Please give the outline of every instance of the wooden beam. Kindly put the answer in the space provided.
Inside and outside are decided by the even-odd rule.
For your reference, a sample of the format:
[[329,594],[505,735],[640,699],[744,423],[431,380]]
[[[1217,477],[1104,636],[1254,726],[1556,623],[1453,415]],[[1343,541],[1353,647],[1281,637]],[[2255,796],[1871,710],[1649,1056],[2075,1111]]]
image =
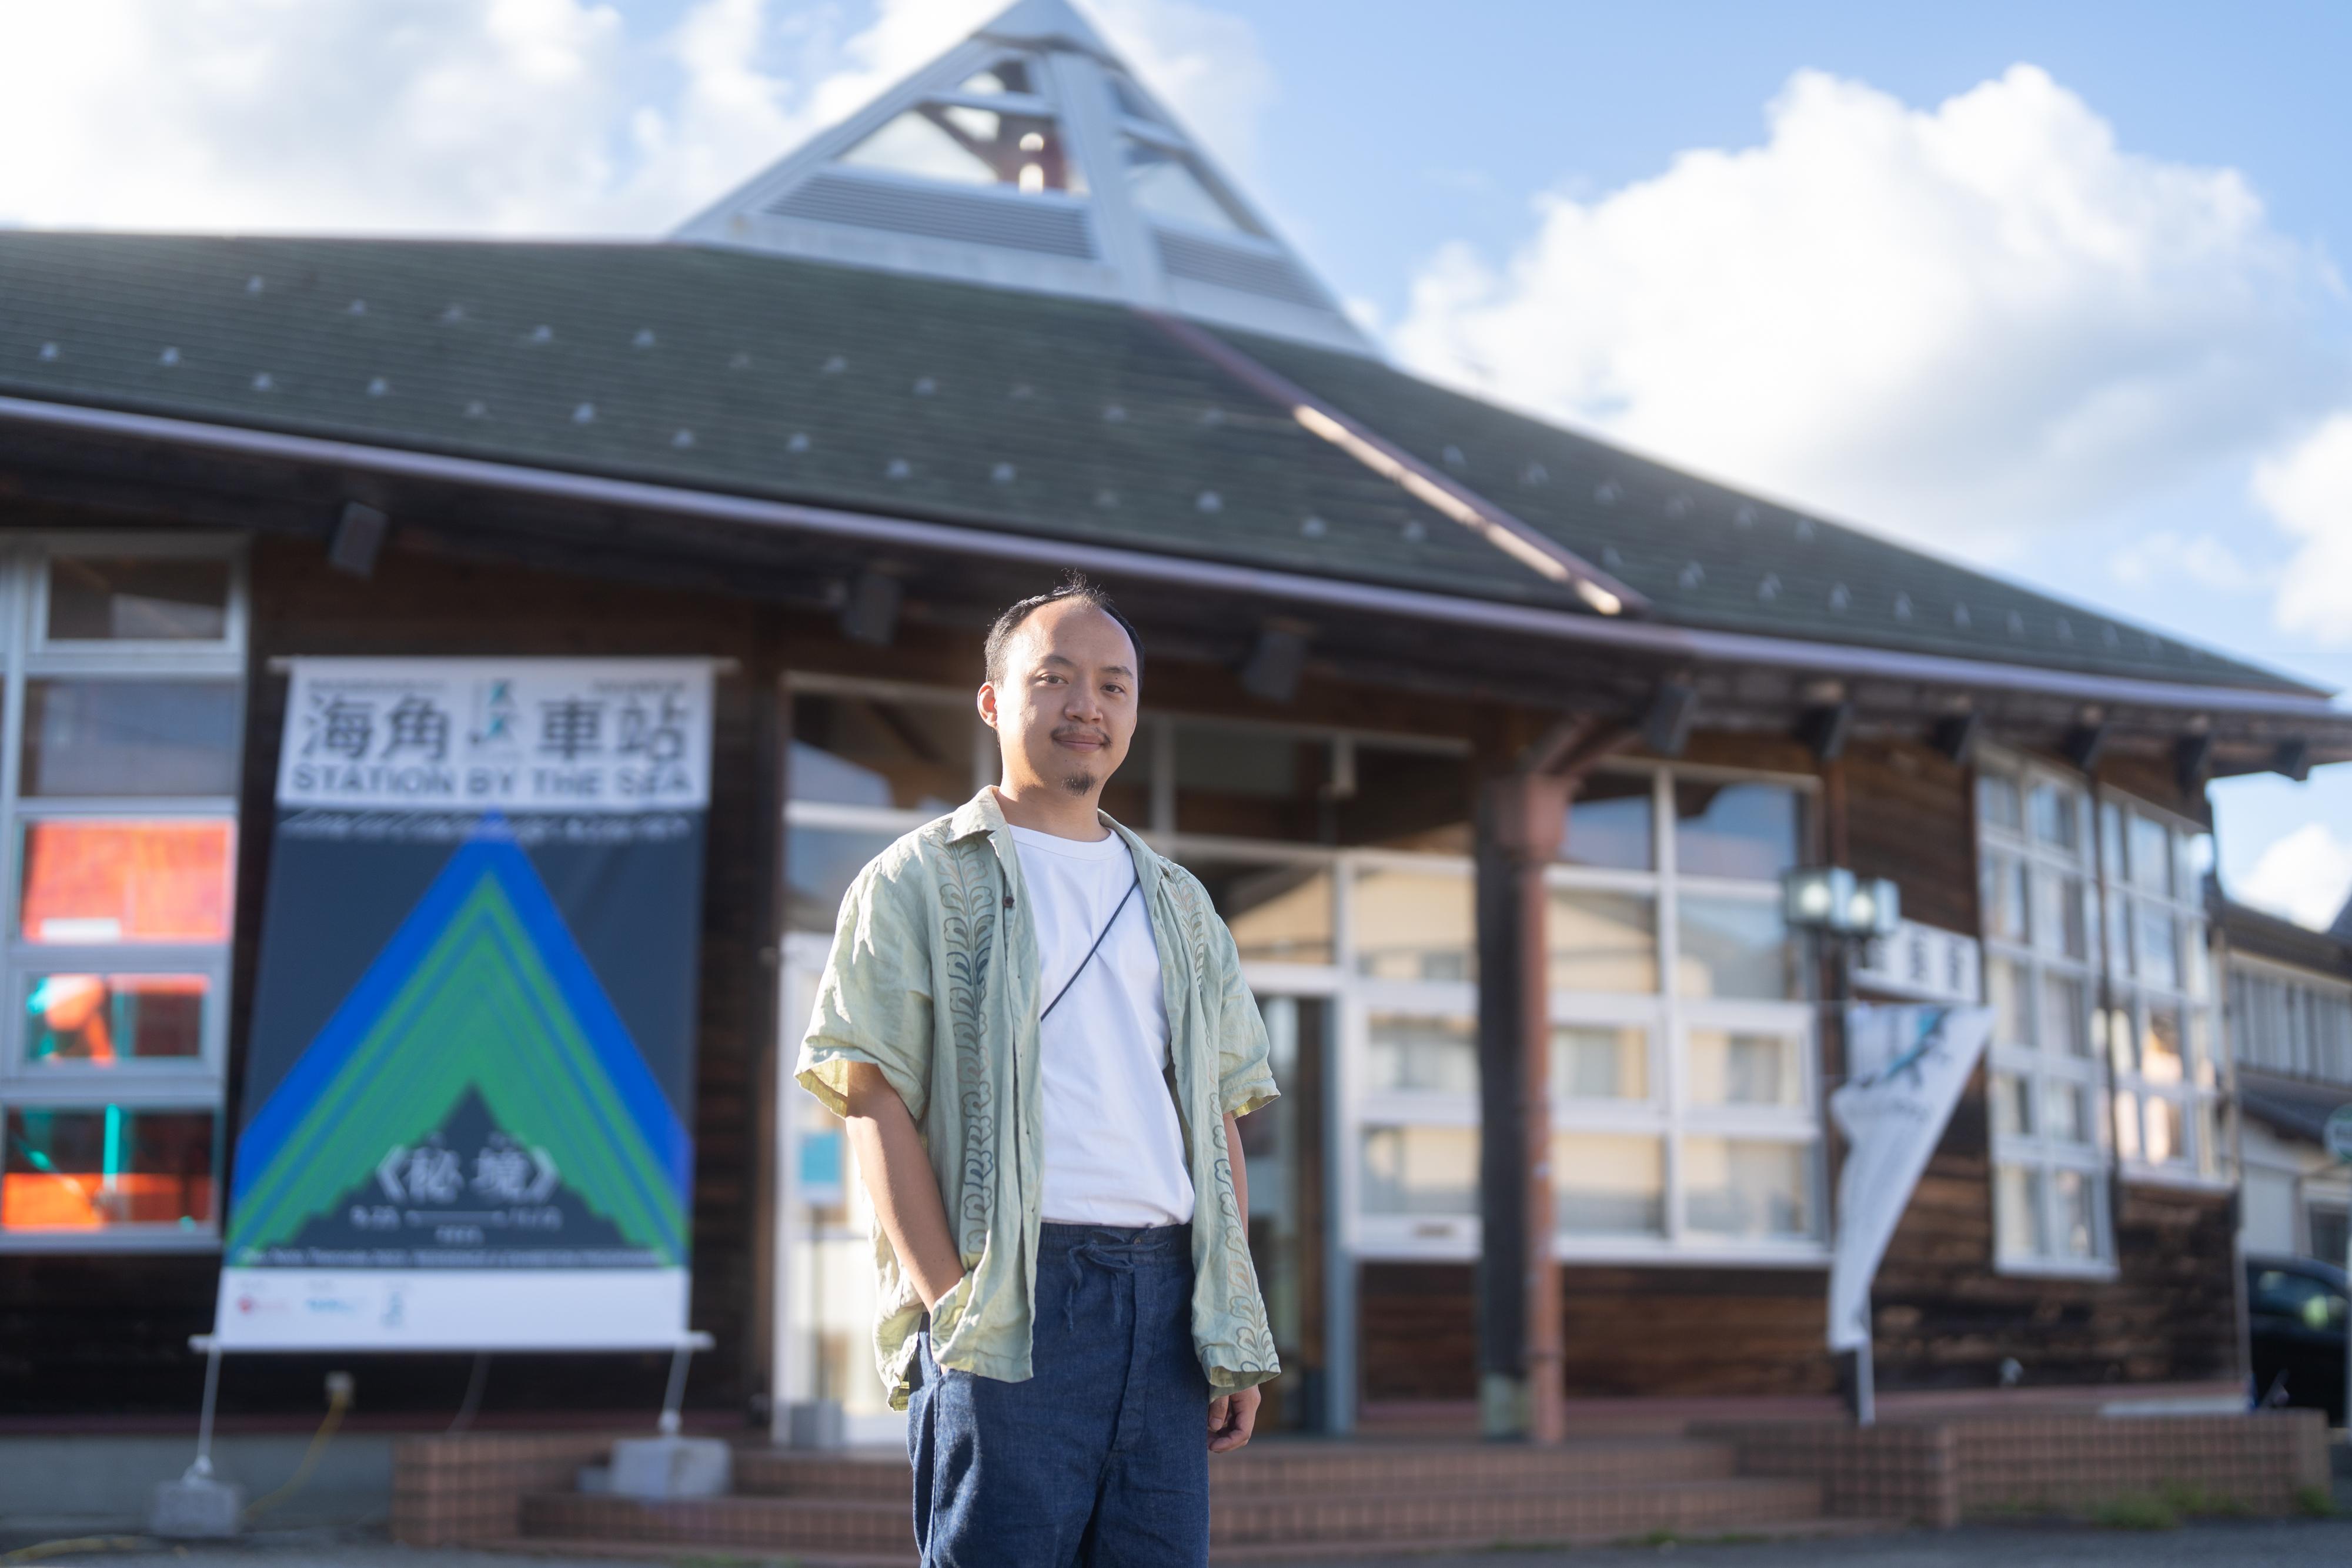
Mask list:
[[1846,700],[1809,709],[1798,725],[1799,737],[1822,763],[1833,763],[1842,756],[1853,729],[1856,708],[1852,701]]
[[1696,686],[1685,680],[1664,682],[1656,688],[1643,720],[1643,737],[1652,750],[1667,758],[1679,756],[1687,743],[1696,716],[1698,695]]
[[2062,746],[2063,752],[2075,767],[2086,774],[2094,773],[2110,736],[2110,727],[2105,720],[2076,725],[2068,734]]
[[1619,721],[1597,725],[1588,731],[1582,741],[1557,760],[1549,770],[1550,776],[1568,783],[1571,793],[1601,761],[1633,747],[1643,738],[1641,730],[1630,722]]

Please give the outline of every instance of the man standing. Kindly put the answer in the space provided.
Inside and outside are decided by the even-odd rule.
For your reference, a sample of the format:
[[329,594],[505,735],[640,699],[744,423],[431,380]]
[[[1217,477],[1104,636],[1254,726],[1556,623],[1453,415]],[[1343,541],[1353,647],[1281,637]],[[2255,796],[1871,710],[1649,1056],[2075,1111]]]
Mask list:
[[1123,761],[1137,728],[1142,655],[1136,632],[1102,592],[1076,578],[1005,610],[989,632],[978,705],[1002,751],[1002,783],[894,843],[865,869],[846,894],[796,1076],[841,1116],[876,1212],[879,1366],[894,1406],[908,1409],[916,1533],[926,1567],[1202,1564],[1208,1550],[1207,1457],[1248,1442],[1264,1384],[1279,1370],[1246,1240],[1246,1176],[1234,1119],[1276,1098],[1264,1029],[1231,937],[1199,882],[1098,810],[1101,789]]

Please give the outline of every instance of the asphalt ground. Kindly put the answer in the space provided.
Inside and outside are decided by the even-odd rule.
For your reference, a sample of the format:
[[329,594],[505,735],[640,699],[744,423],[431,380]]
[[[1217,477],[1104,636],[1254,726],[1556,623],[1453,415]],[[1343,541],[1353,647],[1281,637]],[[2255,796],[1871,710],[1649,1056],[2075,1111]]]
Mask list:
[[[2139,1531],[2074,1526],[2002,1526],[1765,1542],[1688,1541],[1576,1550],[1496,1551],[1408,1556],[1320,1556],[1305,1560],[1318,1568],[2168,1568],[2173,1565],[2248,1564],[2266,1568],[2344,1568],[2352,1563],[2352,1517],[2326,1520],[2190,1522],[2171,1529]],[[280,1531],[230,1544],[158,1545],[43,1558],[44,1563],[101,1568],[630,1568],[627,1560],[415,1550],[342,1531]],[[711,1552],[668,1560],[667,1568],[782,1568],[786,1561]]]

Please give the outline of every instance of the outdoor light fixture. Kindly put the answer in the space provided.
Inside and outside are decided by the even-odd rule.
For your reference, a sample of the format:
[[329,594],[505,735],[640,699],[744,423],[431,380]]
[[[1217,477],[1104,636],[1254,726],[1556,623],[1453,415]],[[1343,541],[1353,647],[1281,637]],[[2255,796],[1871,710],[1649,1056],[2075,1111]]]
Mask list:
[[1843,912],[1851,907],[1856,882],[1851,871],[1835,867],[1807,867],[1792,869],[1782,877],[1784,916],[1790,926],[1808,929],[1834,929]]
[[1899,890],[1890,878],[1857,879],[1846,904],[1846,917],[1842,928],[1854,935],[1879,937],[1894,936],[1900,925]]
[[1892,935],[1900,925],[1900,891],[1890,878],[1860,879],[1843,867],[1809,867],[1792,870],[1782,878],[1784,915],[1790,926],[1847,936],[1884,936]]

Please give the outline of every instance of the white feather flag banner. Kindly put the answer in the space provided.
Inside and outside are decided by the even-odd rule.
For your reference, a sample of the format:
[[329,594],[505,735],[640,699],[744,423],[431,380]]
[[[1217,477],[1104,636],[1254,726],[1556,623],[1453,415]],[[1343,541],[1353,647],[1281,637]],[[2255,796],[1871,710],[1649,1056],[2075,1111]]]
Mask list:
[[1848,1145],[1838,1184],[1835,1239],[1830,1278],[1828,1342],[1832,1350],[1862,1350],[1870,1341],[1870,1287],[1901,1215],[1990,1036],[1993,1013],[1986,1007],[1888,1006],[1862,1004],[1846,1010],[1846,1037],[1850,1078],[1830,1096],[1830,1113]]

